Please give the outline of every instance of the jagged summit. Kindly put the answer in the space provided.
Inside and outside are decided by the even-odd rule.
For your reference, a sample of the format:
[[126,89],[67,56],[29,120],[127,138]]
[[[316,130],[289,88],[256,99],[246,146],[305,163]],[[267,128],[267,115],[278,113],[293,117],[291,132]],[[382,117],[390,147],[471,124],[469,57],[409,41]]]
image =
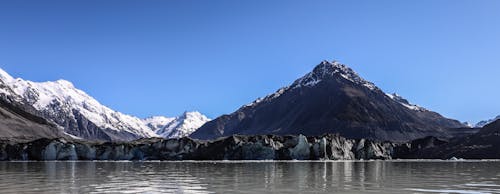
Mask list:
[[198,111],[184,111],[182,115],[180,116],[185,118],[192,117],[201,117],[205,116],[203,115]]
[[176,119],[174,117],[156,116],[152,116],[144,119],[143,120],[144,124],[145,124],[155,132],[162,128],[166,125]]
[[57,83],[68,88],[75,88],[75,87],[72,82],[68,81],[69,80],[60,79],[56,81],[55,82]]
[[378,89],[374,84],[361,78],[356,72],[346,65],[335,61],[330,62],[325,60],[323,61],[314,68],[313,71],[307,74],[301,78],[295,81],[292,85],[293,88],[304,86],[313,86],[320,82],[324,80],[331,79],[342,78],[352,82],[358,84],[362,85],[372,90]]
[[294,81],[291,85],[278,89],[277,91],[262,98],[259,98],[252,102],[243,106],[242,108],[251,107],[256,105],[262,102],[268,101],[280,97],[284,93],[290,90],[294,90],[303,87],[312,87],[323,81],[327,80],[336,79],[342,79],[367,88],[373,90],[382,91],[372,83],[366,80],[359,76],[356,72],[346,65],[336,61],[331,61],[323,60],[320,64],[316,65],[314,69],[310,72],[306,74],[302,77]]

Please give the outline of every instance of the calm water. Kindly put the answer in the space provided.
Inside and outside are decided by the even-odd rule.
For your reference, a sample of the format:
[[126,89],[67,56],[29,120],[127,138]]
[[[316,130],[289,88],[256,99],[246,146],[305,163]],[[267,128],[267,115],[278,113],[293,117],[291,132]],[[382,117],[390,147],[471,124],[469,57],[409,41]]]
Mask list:
[[500,193],[500,161],[477,161],[455,162],[433,161],[368,161],[366,162],[4,162],[0,163],[0,193],[158,193],[294,193],[329,193],[333,192],[350,193]]

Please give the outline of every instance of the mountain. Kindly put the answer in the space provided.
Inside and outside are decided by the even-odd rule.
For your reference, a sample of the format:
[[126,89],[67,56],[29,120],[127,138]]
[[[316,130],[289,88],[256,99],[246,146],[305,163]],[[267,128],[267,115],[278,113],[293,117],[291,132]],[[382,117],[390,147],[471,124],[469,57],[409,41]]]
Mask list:
[[337,133],[348,138],[368,138],[382,140],[404,141],[432,135],[442,137],[449,136],[445,129],[465,127],[460,122],[443,117],[439,114],[410,103],[399,95],[387,94],[370,82],[365,80],[350,68],[343,64],[336,62],[323,61],[309,73],[294,82],[289,86],[280,89],[276,92],[242,107],[228,115],[223,115],[205,124],[192,134],[191,138],[202,139],[210,139],[237,134],[243,135],[266,134],[284,135],[293,134],[303,134],[309,136],[319,135],[327,133]]
[[167,138],[179,138],[187,136],[191,134],[204,124],[211,120],[204,115],[198,112],[194,111],[195,112],[185,112],[180,116],[173,118],[163,119],[163,121],[171,120],[155,131],[155,133],[162,137]]
[[65,80],[60,80],[52,82],[34,82],[12,77],[7,73],[0,69],[0,96],[4,99],[9,99],[10,103],[18,105],[28,112],[35,115],[42,117],[63,127],[65,132],[74,136],[90,140],[119,141],[125,141],[132,140],[144,137],[155,137],[157,136],[152,129],[145,125],[141,119],[115,111],[101,104],[96,100],[84,92],[74,87],[73,84]]
[[476,124],[475,126],[476,128],[480,128],[484,127],[484,126],[489,124],[495,121],[500,120],[500,115],[498,115],[498,116],[492,119],[486,120],[481,121]]
[[161,129],[166,125],[172,122],[176,118],[161,116],[154,116],[150,117],[143,119],[143,123],[149,127],[149,128],[155,132]]

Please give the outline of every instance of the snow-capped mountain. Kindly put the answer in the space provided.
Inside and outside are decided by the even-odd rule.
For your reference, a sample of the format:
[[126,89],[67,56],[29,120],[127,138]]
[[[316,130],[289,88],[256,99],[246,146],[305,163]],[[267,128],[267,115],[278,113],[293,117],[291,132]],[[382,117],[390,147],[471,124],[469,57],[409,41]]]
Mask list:
[[[92,140],[117,141],[126,141],[146,137],[156,137],[160,136],[154,131],[170,131],[172,137],[187,135],[205,122],[207,118],[199,113],[185,113],[186,119],[182,116],[173,118],[158,116],[145,119],[145,120],[115,111],[103,105],[83,91],[78,89],[70,82],[65,80],[61,80],[44,82],[34,82],[18,78],[14,78],[0,68],[0,96],[11,103],[18,104],[31,113],[44,118],[55,123],[63,128],[65,132],[71,135],[85,139]],[[170,124],[168,129],[163,128],[168,124]],[[174,121],[180,123],[174,125]]]
[[157,137],[156,133],[143,123],[141,119],[115,111],[101,104],[96,100],[84,92],[74,87],[72,83],[66,80],[62,80],[43,82],[34,82],[12,77],[4,71],[0,69],[0,79],[4,87],[0,91],[0,93],[6,96],[10,96],[20,103],[31,106],[38,111],[45,118],[54,122],[63,127],[67,133],[82,138],[94,140],[131,140],[144,137]]
[[[173,118],[160,118],[162,119],[157,118],[157,122],[159,120],[165,121],[170,120],[170,122],[166,122],[163,126],[154,132],[164,138],[178,138],[188,136],[191,134],[204,124],[211,120],[204,115],[196,111],[192,112],[185,112],[180,116]],[[149,121],[146,121],[148,124],[149,125]],[[155,126],[160,126],[159,124]]]
[[484,127],[484,126],[494,122],[494,121],[499,120],[500,120],[500,115],[498,115],[498,116],[492,119],[486,120],[481,121],[476,124],[475,126],[476,128],[480,128]]
[[166,125],[175,120],[175,117],[156,116],[151,116],[153,117],[150,117],[143,119],[143,123],[147,125],[149,128],[155,132],[161,129]]
[[235,112],[227,115],[223,115],[205,124],[192,134],[191,138],[204,139],[210,139],[237,134],[247,135],[264,134],[289,135],[293,134],[314,135],[321,135],[327,133],[338,133],[349,138],[368,138],[384,140],[408,140],[428,136],[448,136],[446,129],[464,127],[460,122],[446,118],[436,113],[411,103],[397,94],[387,94],[372,83],[362,78],[348,66],[335,61],[323,61],[310,72],[295,81],[290,85],[279,89],[273,93],[243,106]]

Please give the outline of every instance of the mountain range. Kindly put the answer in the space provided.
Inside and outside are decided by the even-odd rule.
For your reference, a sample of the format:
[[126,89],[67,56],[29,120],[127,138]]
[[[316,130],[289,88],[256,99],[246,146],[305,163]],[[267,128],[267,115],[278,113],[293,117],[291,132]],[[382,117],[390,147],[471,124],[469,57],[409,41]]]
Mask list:
[[64,80],[41,82],[35,82],[13,77],[0,68],[0,138],[9,139],[26,139],[65,137],[95,141],[130,141],[142,138],[160,137],[165,138],[178,138],[188,136],[195,139],[207,140],[234,135],[295,135],[318,136],[326,134],[338,134],[347,138],[366,138],[387,141],[406,141],[431,136],[442,138],[461,137],[477,133],[481,127],[493,122],[499,118],[478,123],[474,128],[412,103],[396,93],[386,93],[372,83],[364,79],[348,66],[335,61],[323,61],[311,71],[288,86],[279,89],[275,92],[241,107],[233,113],[220,116],[213,120],[196,111],[184,113],[176,117],[155,116],[143,119],[116,111],[103,105],[82,90],[76,88],[71,82]]
[[268,134],[283,135],[290,135],[303,134],[307,136],[313,136],[331,133],[337,133],[348,138],[368,138],[380,140],[403,141],[429,136],[446,137],[450,136],[448,129],[467,127],[458,121],[446,118],[437,113],[410,103],[402,97],[396,94],[387,94],[372,83],[362,78],[348,66],[335,61],[323,61],[313,69],[313,71],[294,81],[291,85],[281,88],[274,93],[243,106],[233,113],[221,116],[207,123],[189,136],[198,139],[211,139],[238,134],[243,135]]
[[[160,117],[154,117],[147,119],[142,119],[113,110],[103,105],[83,91],[78,89],[70,82],[65,80],[61,80],[44,82],[34,82],[12,77],[6,72],[0,69],[0,97],[5,103],[36,117],[46,119],[48,123],[54,124],[56,128],[62,128],[65,134],[78,138],[89,140],[108,141],[128,141],[141,138],[156,137],[175,138],[188,135],[196,128],[208,121],[209,119],[197,112],[187,112],[180,116],[174,118]],[[168,130],[170,133],[163,133]]]

